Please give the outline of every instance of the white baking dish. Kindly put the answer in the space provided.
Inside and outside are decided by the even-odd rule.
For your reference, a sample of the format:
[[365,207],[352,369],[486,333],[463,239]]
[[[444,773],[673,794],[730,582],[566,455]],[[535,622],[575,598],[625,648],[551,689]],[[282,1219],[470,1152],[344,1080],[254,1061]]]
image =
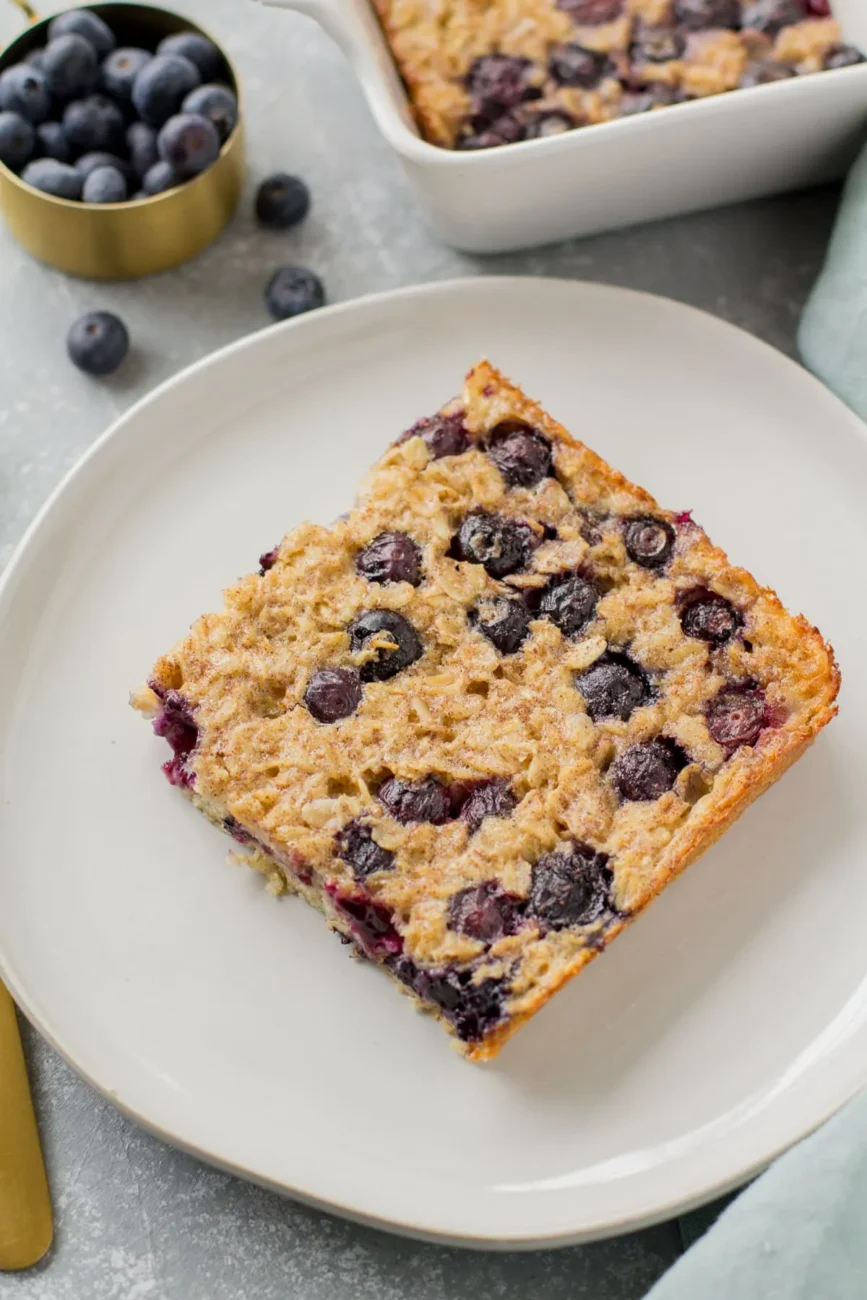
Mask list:
[[[867,63],[711,97],[550,137],[471,153],[450,151],[427,143],[418,135],[399,76],[370,0],[264,0],[312,16],[338,42],[357,73],[377,124],[400,158],[438,234],[450,245],[474,253],[496,253],[804,186],[841,175],[867,132]],[[845,40],[867,52],[867,0],[835,0]]]

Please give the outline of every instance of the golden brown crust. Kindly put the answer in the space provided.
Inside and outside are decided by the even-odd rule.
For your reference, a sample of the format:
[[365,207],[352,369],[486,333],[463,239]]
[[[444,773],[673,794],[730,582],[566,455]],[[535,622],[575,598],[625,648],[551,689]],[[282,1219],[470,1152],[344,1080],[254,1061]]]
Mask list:
[[[395,870],[376,872],[364,881],[365,894],[394,919],[406,958],[425,971],[472,967],[475,978],[507,981],[506,1022],[463,1050],[474,1060],[492,1057],[507,1037],[595,955],[794,761],[835,713],[839,676],[831,650],[807,620],[789,615],[775,594],[728,560],[689,517],[662,511],[653,498],[587,448],[484,361],[468,373],[462,397],[443,409],[461,414],[472,443],[463,454],[432,460],[420,436],[390,447],[368,476],[356,509],[329,530],[304,524],[282,540],[274,566],[263,576],[249,575],[227,593],[223,612],[205,616],[153,672],[158,690],[179,690],[195,712],[200,741],[190,761],[197,804],[219,824],[228,816],[262,844],[253,863],[321,907],[335,929],[352,930],[330,904],[333,892],[358,890],[358,880],[335,852],[335,835],[352,820],[363,818],[379,845],[395,855]],[[459,891],[493,880],[509,894],[526,898],[537,859],[576,839],[609,856],[614,911],[589,925],[549,930],[532,923],[488,945],[451,929],[448,902]],[[309,675],[324,664],[356,667],[346,628],[369,608],[390,608],[408,617],[424,641],[423,657],[390,681],[368,683],[355,714],[330,726],[315,722],[302,702]],[[527,640],[516,653],[502,655],[467,620],[477,602],[545,585],[553,574],[576,570],[591,576],[601,593],[594,615],[579,635],[566,638],[550,620],[534,617]],[[445,783],[506,779],[519,802],[510,817],[488,817],[472,837],[462,822],[398,824],[376,797],[381,782],[391,774],[408,781],[434,774]],[[496,581],[480,566],[451,558],[452,537],[468,513],[480,507],[548,529],[526,569]],[[627,651],[650,677],[656,693],[626,719],[591,720],[573,678],[609,648]],[[609,775],[611,763],[630,746],[660,736],[677,743],[689,760],[672,788],[652,802],[618,800]],[[487,433],[509,419],[532,425],[551,442],[555,474],[531,488],[508,486],[484,448]],[[726,684],[750,682],[764,691],[768,722],[756,742],[729,753],[709,734],[707,706]],[[422,549],[424,577],[420,585],[370,583],[355,571],[356,554],[380,532],[406,531]],[[744,618],[743,634],[718,647],[684,633],[677,608],[685,592],[707,587],[730,601]],[[624,545],[624,520],[645,513],[666,521],[677,538],[665,569],[648,569],[631,562]],[[159,701],[148,691],[135,702],[153,712]]]

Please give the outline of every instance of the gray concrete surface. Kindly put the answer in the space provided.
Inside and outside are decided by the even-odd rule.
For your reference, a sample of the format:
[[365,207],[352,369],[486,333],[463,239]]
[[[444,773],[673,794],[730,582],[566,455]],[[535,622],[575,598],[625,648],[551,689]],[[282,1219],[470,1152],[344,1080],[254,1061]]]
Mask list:
[[[0,228],[0,562],[4,561],[47,493],[86,447],[128,404],[189,362],[267,323],[261,296],[267,273],[282,262],[303,262],[323,275],[331,302],[418,281],[503,272],[593,279],[660,292],[717,313],[791,353],[799,307],[819,267],[837,196],[826,189],[521,254],[480,261],[447,251],[427,232],[396,164],[374,130],[356,83],[339,53],[309,21],[235,0],[188,0],[177,6],[221,36],[240,67],[249,102],[250,183],[276,168],[296,171],[310,182],[315,206],[303,228],[285,235],[266,235],[254,228],[248,198],[226,235],[202,257],[175,273],[136,284],[102,286],[69,280],[28,260]],[[477,1300],[637,1300],[711,1217],[709,1213],[594,1246],[526,1255],[479,1255],[406,1242],[302,1208],[202,1166],[138,1130],[88,1089],[31,1030],[25,1035],[57,1211],[57,1243],[44,1264],[24,1276],[0,1276],[0,1295],[15,1300]],[[98,306],[118,310],[130,327],[135,352],[117,377],[98,385],[75,372],[64,358],[64,334],[75,315]],[[19,19],[9,5],[0,10],[0,41],[13,36]]]

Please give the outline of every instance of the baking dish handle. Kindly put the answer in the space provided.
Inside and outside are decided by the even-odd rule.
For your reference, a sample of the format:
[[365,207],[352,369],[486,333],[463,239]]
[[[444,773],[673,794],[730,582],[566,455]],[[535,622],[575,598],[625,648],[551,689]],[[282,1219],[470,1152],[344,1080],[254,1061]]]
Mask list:
[[333,38],[350,60],[354,62],[360,49],[358,35],[354,30],[350,16],[338,0],[258,0],[258,2],[270,7],[293,10],[313,19]]

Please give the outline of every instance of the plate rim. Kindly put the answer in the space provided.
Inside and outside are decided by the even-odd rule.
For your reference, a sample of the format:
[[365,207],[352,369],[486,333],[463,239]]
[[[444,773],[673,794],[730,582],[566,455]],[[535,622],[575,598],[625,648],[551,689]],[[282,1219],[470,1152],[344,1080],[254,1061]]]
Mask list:
[[[689,1196],[672,1195],[643,1212],[611,1213],[572,1229],[560,1227],[544,1232],[495,1234],[477,1231],[440,1230],[405,1218],[390,1217],[335,1198],[323,1198],[285,1181],[276,1181],[162,1126],[89,1072],[55,1029],[50,1014],[37,1010],[23,980],[5,957],[0,933],[0,975],[23,1015],[59,1056],[103,1098],[149,1133],[206,1163],[309,1206],[361,1224],[412,1239],[479,1250],[522,1251],[557,1248],[600,1240],[649,1227],[706,1203],[745,1183],[838,1112],[867,1082],[867,1058],[861,1068],[861,1078],[835,1090],[832,1098],[824,1098],[808,1123],[793,1115],[794,1132],[773,1141],[727,1176],[700,1183]],[[704,323],[749,341],[751,347],[783,363],[792,379],[809,387],[843,419],[862,442],[867,443],[867,426],[841,399],[794,359],[757,336],[714,313],[662,294],[597,281],[550,276],[484,275],[462,276],[377,291],[318,309],[315,313],[264,327],[212,351],[166,379],[132,403],[98,435],[60,479],[28,525],[0,575],[0,621],[6,622],[17,598],[18,580],[33,548],[59,501],[109,444],[121,439],[140,413],[198,373],[275,335],[307,329],[316,322],[367,311],[388,303],[492,288],[504,291],[532,284],[545,288],[653,301],[703,318]]]

